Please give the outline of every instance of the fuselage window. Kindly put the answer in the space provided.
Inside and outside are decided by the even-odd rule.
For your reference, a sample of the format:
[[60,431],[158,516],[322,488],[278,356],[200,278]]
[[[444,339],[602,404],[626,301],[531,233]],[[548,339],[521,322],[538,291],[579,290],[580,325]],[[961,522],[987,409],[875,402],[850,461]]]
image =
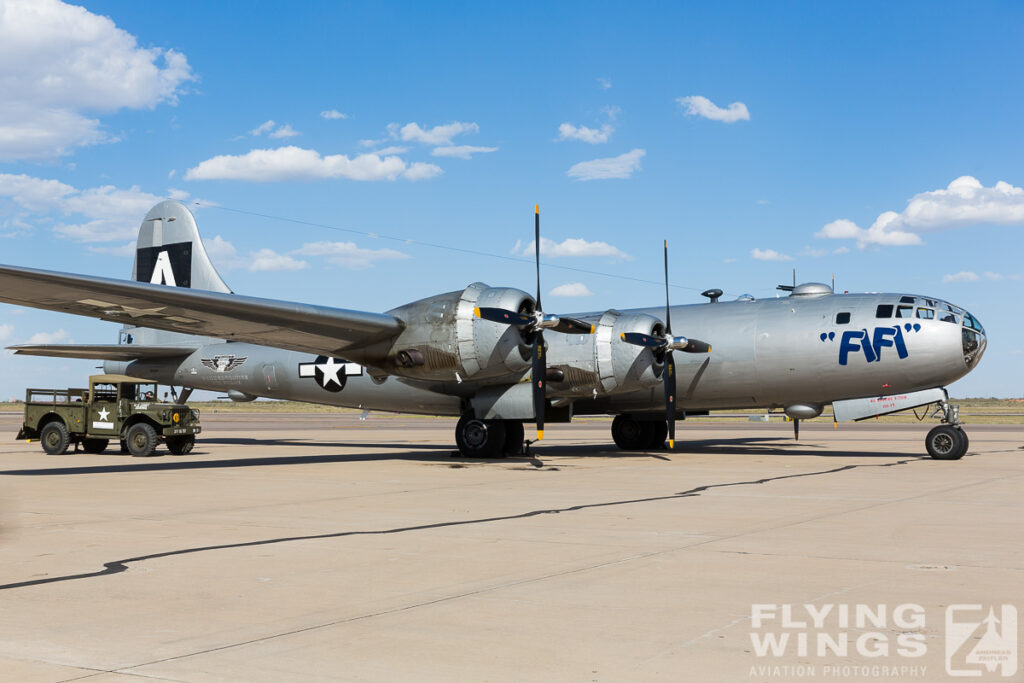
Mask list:
[[949,312],[939,311],[939,319],[944,322],[948,322],[956,324],[958,323],[957,317],[953,313]]
[[909,296],[902,296],[899,303],[908,304],[914,304],[916,301],[915,297]]
[[851,318],[851,314],[848,312],[841,312],[836,314],[835,324],[840,325],[848,324]]
[[934,319],[934,312],[932,309],[924,308],[917,308],[917,317],[921,319]]
[[889,304],[884,304],[882,305],[878,305],[876,311],[876,318],[888,318],[892,317],[893,311],[893,305]]
[[913,316],[913,306],[903,305],[897,306],[896,317],[899,318],[909,318]]

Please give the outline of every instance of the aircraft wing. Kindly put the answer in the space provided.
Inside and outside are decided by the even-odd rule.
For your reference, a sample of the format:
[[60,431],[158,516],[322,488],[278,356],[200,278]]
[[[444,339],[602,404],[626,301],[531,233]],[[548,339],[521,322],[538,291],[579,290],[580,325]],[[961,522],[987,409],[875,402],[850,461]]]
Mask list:
[[342,355],[345,349],[364,346],[397,335],[405,324],[394,316],[232,294],[0,265],[0,302],[37,308],[159,329],[326,355]]
[[73,344],[51,344],[49,345],[19,345],[8,347],[18,355],[24,355],[80,359],[121,361],[148,360],[166,358],[183,358],[194,352],[199,347],[179,346],[160,346],[129,344],[99,345]]

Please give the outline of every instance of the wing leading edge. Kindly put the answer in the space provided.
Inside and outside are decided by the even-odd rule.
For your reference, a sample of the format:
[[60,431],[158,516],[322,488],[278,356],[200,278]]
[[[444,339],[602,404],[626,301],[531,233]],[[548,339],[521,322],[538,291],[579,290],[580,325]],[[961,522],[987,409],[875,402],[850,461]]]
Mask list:
[[238,295],[0,265],[0,302],[183,333],[251,343],[316,354],[339,355],[347,349],[363,346],[395,336],[405,327],[402,321],[389,315]]

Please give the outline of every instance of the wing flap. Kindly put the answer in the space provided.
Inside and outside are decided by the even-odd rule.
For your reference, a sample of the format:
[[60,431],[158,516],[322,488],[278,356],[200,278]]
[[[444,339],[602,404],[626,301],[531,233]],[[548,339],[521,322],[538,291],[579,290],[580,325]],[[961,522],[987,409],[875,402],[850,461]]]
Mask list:
[[222,293],[0,265],[0,302],[8,303],[159,329],[320,354],[339,355],[349,348],[363,346],[397,335],[404,327],[403,321],[388,315]]
[[64,344],[66,345],[19,345],[7,347],[17,355],[21,355],[98,360],[127,361],[186,357],[195,351],[196,347],[151,346],[122,344],[112,345]]

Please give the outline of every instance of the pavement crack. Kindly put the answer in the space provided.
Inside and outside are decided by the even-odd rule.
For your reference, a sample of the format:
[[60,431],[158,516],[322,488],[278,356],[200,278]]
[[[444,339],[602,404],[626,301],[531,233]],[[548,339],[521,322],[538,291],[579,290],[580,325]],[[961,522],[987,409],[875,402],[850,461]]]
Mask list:
[[375,530],[357,530],[282,537],[250,541],[185,548],[137,556],[105,562],[102,569],[96,571],[42,578],[4,584],[0,584],[0,590],[7,590],[114,575],[126,572],[130,565],[163,558],[214,551],[274,545],[302,541],[332,539],[356,536],[377,536],[491,523],[524,519],[546,515],[576,512],[585,510],[696,497],[709,490],[719,488],[760,485],[788,479],[827,475],[861,468],[898,466],[925,459],[921,456],[885,463],[876,463],[859,465],[851,464],[823,470],[783,475],[752,480],[707,484],[676,493],[658,496],[579,504],[560,508],[547,508],[512,514]]

